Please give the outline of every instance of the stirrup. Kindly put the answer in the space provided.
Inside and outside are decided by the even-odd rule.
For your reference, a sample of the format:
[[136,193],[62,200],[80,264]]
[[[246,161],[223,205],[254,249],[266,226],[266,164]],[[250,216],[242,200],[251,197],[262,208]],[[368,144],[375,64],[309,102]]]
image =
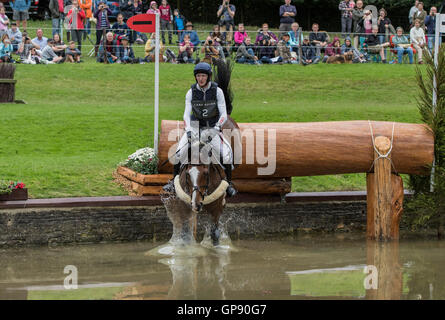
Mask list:
[[237,190],[233,187],[232,183],[230,181],[229,185],[226,190],[226,193],[228,197],[232,197],[236,195],[237,194]]

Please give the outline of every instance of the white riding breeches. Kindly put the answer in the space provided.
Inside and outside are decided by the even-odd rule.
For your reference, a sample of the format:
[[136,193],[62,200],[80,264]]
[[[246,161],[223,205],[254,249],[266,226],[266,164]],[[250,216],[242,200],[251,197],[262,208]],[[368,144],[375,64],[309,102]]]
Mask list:
[[[184,133],[179,142],[176,154],[176,160],[181,162],[183,164],[189,163],[196,164],[200,163],[205,164],[233,164],[233,158],[231,146],[225,138],[223,134],[212,129],[208,130],[201,130],[200,139],[195,135],[192,134],[191,145],[191,159],[189,159],[189,150],[187,133]],[[200,146],[200,141],[201,143],[201,149]]]

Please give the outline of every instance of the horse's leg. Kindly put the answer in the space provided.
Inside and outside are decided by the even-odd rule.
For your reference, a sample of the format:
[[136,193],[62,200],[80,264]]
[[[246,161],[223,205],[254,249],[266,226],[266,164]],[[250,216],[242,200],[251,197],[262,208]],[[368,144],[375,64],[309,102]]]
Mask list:
[[214,246],[218,246],[219,244],[219,239],[221,234],[219,226],[219,219],[221,215],[223,210],[222,206],[218,206],[217,210],[212,211],[212,224],[210,230],[210,236],[212,240],[212,242]]

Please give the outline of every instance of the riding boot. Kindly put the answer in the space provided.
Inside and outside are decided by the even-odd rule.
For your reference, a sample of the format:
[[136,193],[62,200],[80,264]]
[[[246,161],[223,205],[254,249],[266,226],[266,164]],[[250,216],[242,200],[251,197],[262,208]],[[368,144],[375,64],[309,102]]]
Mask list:
[[178,163],[173,166],[173,177],[167,184],[163,186],[163,190],[167,192],[173,193],[175,192],[174,181],[175,177],[180,174],[181,163],[178,162]]
[[237,192],[232,183],[232,165],[230,164],[225,164],[224,167],[225,169],[226,179],[229,184],[226,191],[228,197],[233,197]]

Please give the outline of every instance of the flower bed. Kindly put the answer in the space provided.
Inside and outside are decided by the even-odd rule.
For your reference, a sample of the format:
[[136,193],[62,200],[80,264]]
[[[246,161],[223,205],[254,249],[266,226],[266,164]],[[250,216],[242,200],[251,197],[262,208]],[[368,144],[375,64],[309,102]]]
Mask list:
[[28,198],[28,191],[26,187],[25,189],[25,184],[21,182],[7,181],[0,181],[0,201],[8,201],[27,200]]

